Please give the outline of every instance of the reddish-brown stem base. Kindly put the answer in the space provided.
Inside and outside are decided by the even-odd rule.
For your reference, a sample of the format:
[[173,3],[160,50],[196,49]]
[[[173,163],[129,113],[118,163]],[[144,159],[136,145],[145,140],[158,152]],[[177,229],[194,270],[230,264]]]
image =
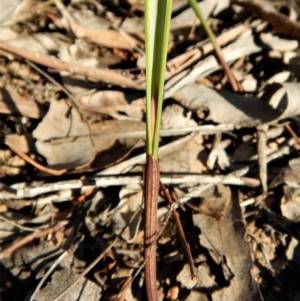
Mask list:
[[156,274],[156,242],[155,244],[156,237],[157,213],[157,209],[159,186],[159,167],[158,160],[151,155],[147,160],[145,171],[145,177],[144,181],[145,185],[144,189],[145,209],[145,234],[144,238],[145,258],[146,262],[145,267],[145,277],[146,289],[147,297],[148,301],[157,301]]

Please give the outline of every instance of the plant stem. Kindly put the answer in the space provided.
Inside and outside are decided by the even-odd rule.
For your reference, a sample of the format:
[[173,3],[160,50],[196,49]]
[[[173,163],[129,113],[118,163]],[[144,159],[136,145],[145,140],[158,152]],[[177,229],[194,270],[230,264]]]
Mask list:
[[236,92],[241,91],[241,87],[239,83],[236,80],[222,53],[222,51],[217,41],[215,36],[212,31],[200,9],[196,0],[188,0],[188,1],[190,5],[193,9],[200,21],[206,33],[214,47],[217,57],[224,70],[228,77],[228,79],[231,85],[233,90]]
[[152,156],[148,156],[145,171],[145,188],[144,192],[145,206],[145,224],[144,245],[145,257],[146,261],[145,268],[145,274],[146,290],[148,301],[157,301],[156,274],[156,246],[155,242],[156,238],[157,210],[158,197],[159,187],[159,167],[158,160]]

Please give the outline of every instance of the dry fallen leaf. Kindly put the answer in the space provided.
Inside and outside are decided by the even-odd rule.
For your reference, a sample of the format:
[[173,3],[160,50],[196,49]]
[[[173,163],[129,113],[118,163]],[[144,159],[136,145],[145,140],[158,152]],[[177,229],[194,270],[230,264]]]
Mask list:
[[[70,169],[91,164],[96,157],[97,160],[95,164],[104,166],[114,162],[114,161],[123,156],[137,143],[138,139],[126,139],[125,133],[129,133],[132,129],[139,130],[144,129],[144,122],[110,120],[96,123],[88,121],[83,121],[80,114],[74,108],[69,112],[70,108],[65,101],[51,100],[50,109],[42,121],[34,131],[32,136],[37,139],[35,146],[38,152],[46,158],[49,166],[57,168],[65,168]],[[118,138],[115,138],[114,134],[118,134]],[[102,156],[95,157],[102,152]]]
[[[226,91],[217,90],[195,84],[190,84],[182,89],[173,96],[184,106],[197,113],[199,117],[219,123],[232,124],[236,126],[252,127],[264,122],[272,122],[295,116],[300,114],[300,107],[298,102],[299,98],[300,88],[300,83],[287,83],[283,84],[274,84],[267,87],[265,92],[262,97],[265,101],[259,99],[254,97],[246,97]],[[269,105],[266,101],[270,103]]]
[[183,268],[179,273],[176,278],[176,280],[182,284],[184,286],[189,289],[196,290],[207,291],[211,292],[218,289],[218,286],[210,273],[208,266],[205,264],[199,265],[195,272],[197,277],[193,279],[192,279],[189,265],[185,264]]
[[202,142],[202,135],[196,135],[191,139],[183,146],[178,149],[174,149],[174,151],[166,156],[162,157],[160,160],[160,172],[174,172],[178,173],[183,172],[187,172],[191,173],[194,172],[198,173],[202,172],[206,170],[205,163],[207,154],[204,149]]
[[5,114],[17,114],[35,119],[38,119],[44,116],[46,112],[45,108],[38,103],[32,96],[24,97],[17,93],[16,89],[11,86],[8,86],[4,88],[0,88],[0,113]]
[[[61,293],[70,285],[75,281],[78,276],[73,272],[69,269],[63,269],[54,272],[50,280],[45,287],[36,294],[35,299],[37,301],[43,301],[54,300]],[[93,301],[98,301],[102,290],[100,286],[97,285],[93,282],[84,278],[83,278],[69,292],[59,300],[66,301],[75,301],[73,300],[84,301],[88,300]]]
[[229,282],[228,286],[212,293],[212,301],[257,301],[262,299],[257,283],[252,278],[250,272],[252,265],[252,261],[248,243],[244,240],[245,230],[245,226],[243,220],[239,203],[238,193],[234,191],[231,199],[222,219],[218,220],[206,215],[197,213],[193,215],[193,224],[199,228],[201,232],[200,237],[201,244],[216,255],[219,259],[215,259],[217,264],[222,266],[224,276]]
[[142,120],[144,116],[145,106],[144,100],[140,97],[138,97],[142,95],[125,93],[120,91],[103,90],[97,92],[91,93],[78,97],[77,102],[80,108],[84,111],[92,115],[105,114],[109,115],[119,120]]

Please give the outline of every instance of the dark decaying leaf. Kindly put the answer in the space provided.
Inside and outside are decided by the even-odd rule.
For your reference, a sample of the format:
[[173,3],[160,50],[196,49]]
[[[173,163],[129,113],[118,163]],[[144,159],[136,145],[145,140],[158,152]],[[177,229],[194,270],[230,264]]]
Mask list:
[[212,301],[254,301],[263,300],[257,284],[251,277],[252,261],[249,246],[245,239],[245,227],[239,204],[238,191],[233,191],[232,196],[227,209],[222,218],[218,220],[212,217],[199,213],[193,215],[193,224],[199,228],[201,232],[200,238],[201,244],[211,252],[215,253],[214,257],[219,259],[215,262],[221,266],[226,280],[228,281],[228,286],[214,292],[212,295]]

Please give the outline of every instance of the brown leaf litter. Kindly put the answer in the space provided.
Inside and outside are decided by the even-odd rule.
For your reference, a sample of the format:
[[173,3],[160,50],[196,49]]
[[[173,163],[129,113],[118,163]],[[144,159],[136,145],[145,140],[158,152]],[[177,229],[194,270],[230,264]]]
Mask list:
[[[0,14],[0,130],[1,135],[0,164],[0,300],[145,300],[143,246],[144,227],[142,181],[145,159],[145,71],[143,1],[95,1],[79,0],[63,1],[11,0],[4,5]],[[244,92],[236,93],[232,91],[201,25],[185,0],[175,0],[173,6],[159,157],[162,183],[159,198],[157,230],[157,292],[159,300],[266,301],[296,301],[300,299],[299,276],[300,167],[299,160],[300,106],[299,1],[202,0],[199,5],[216,35],[226,60]]]

